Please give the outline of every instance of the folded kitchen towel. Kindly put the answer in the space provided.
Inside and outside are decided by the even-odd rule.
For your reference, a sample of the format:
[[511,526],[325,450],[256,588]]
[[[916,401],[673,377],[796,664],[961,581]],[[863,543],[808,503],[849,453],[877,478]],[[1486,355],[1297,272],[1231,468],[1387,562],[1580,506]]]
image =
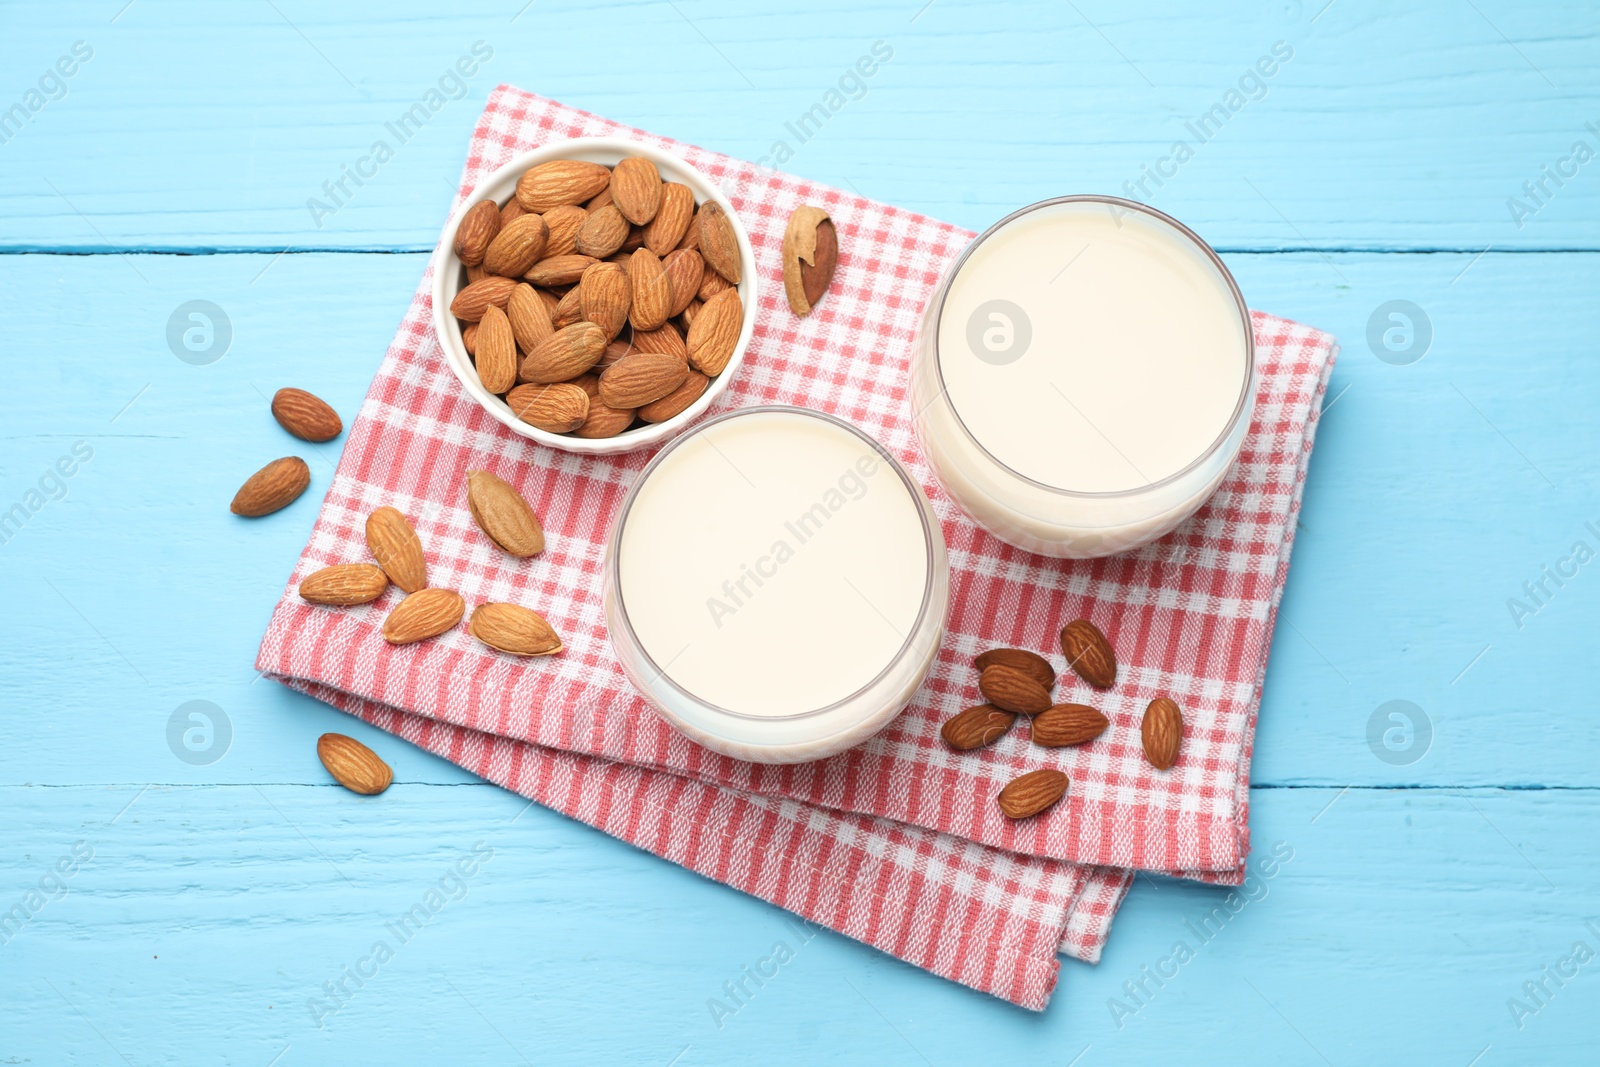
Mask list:
[[[1056,948],[1093,960],[1134,868],[1236,884],[1247,849],[1248,765],[1261,684],[1318,414],[1337,346],[1326,333],[1254,312],[1259,382],[1254,421],[1237,465],[1198,515],[1156,544],[1114,559],[1067,563],[1019,551],[974,526],[935,483],[911,430],[906,368],[916,323],[939,274],[973,235],[944,223],[629,128],[503,85],[493,93],[472,139],[461,196],[516,153],[573,136],[624,136],[676,153],[721,185],[749,231],[764,284],[748,361],[715,409],[783,402],[832,412],[856,423],[896,454],[929,493],[950,550],[951,627],[930,678],[904,713],[869,743],[825,761],[788,767],[747,764],[701,749],[664,724],[629,686],[607,641],[600,598],[602,547],[617,505],[650,456],[582,457],[545,448],[504,429],[458,387],[433,335],[426,273],[355,423],[311,539],[282,596],[261,647],[258,667],[545,804],[954,979],[1036,1008],[1054,985]],[[397,506],[418,527],[433,584],[458,590],[472,603],[505,599],[540,610],[565,638],[562,656],[528,662],[491,651],[459,629],[422,644],[390,648],[379,631],[399,591],[365,607],[329,610],[300,601],[294,585],[317,567],[366,559],[364,517],[379,505]],[[1074,617],[1093,618],[1108,634],[1122,665],[1116,690],[1092,697],[1113,724],[1103,739],[1078,749],[1042,750],[1018,730],[981,752],[952,753],[937,736],[941,722],[974,699],[973,655],[999,643],[1038,650],[1060,663],[1056,632]],[[787,215],[802,202],[826,207],[839,230],[840,260],[833,286],[809,318],[795,319],[782,299],[780,249]],[[546,524],[548,548],[530,561],[507,556],[476,531],[465,501],[465,471],[491,469],[522,491]],[[1048,815],[1018,824],[1001,817],[992,797],[1015,774],[1046,765],[1064,770],[1073,781],[1067,799]],[[1142,756],[1137,725],[1155,695],[1172,695],[1185,711],[1184,752],[1173,770],[1153,773]]]

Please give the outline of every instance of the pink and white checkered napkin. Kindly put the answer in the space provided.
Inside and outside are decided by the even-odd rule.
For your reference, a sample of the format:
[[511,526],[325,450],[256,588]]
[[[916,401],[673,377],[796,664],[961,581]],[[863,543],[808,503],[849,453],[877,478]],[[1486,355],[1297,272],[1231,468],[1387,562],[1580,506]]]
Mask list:
[[[505,430],[464,394],[445,364],[432,331],[426,273],[354,425],[313,534],[274,614],[257,661],[262,670],[576,818],[943,975],[1030,1007],[1042,1008],[1055,982],[1057,948],[1093,961],[1134,868],[1236,884],[1247,848],[1248,769],[1256,710],[1319,409],[1337,347],[1328,334],[1254,312],[1259,382],[1254,422],[1238,462],[1207,507],[1161,542],[1115,559],[1068,563],[1023,553],[977,528],[938,487],[918,449],[908,417],[907,362],[918,317],[941,271],[973,236],[947,224],[646,133],[503,85],[493,93],[473,135],[462,194],[518,152],[572,136],[626,136],[678,154],[722,186],[749,231],[765,286],[747,363],[716,409],[786,402],[831,411],[861,426],[902,459],[933,500],[950,552],[952,595],[950,630],[930,678],[904,713],[872,741],[824,762],[789,767],[746,764],[701,749],[664,724],[632,690],[609,647],[599,596],[604,538],[621,497],[649,456],[581,457],[544,448]],[[399,593],[355,609],[314,608],[294,595],[297,582],[319,566],[366,559],[364,516],[387,503],[411,517],[427,550],[430,584],[457,589],[472,603],[504,599],[539,609],[565,637],[563,656],[529,663],[490,651],[460,629],[423,644],[391,649],[380,628]],[[997,644],[1036,649],[1060,663],[1056,631],[1077,616],[1096,620],[1112,639],[1121,667],[1115,691],[1066,695],[1101,707],[1113,724],[1103,739],[1082,748],[1047,750],[1031,744],[1022,728],[980,753],[952,753],[937,736],[941,722],[974,699],[973,655]],[[825,206],[838,227],[841,258],[832,288],[810,317],[796,320],[782,299],[780,245],[788,213],[801,202]],[[546,523],[548,548],[532,561],[506,556],[476,531],[465,502],[465,471],[490,468],[519,488]],[[992,797],[1012,776],[1044,765],[1062,768],[1073,781],[1068,798],[1048,815],[1016,824],[1001,816]],[[1146,765],[1137,735],[1144,706],[1156,695],[1172,695],[1185,710],[1186,733],[1179,765],[1161,774]]]

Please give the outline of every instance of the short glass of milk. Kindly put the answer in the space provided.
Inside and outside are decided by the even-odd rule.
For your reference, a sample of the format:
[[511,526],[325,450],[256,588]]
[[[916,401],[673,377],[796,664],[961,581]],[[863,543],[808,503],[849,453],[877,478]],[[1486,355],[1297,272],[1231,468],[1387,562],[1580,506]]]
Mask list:
[[698,744],[737,758],[772,764],[816,760],[854,746],[883,728],[908,703],[932,666],[946,623],[949,595],[948,567],[941,529],[921,488],[895,458],[859,428],[831,415],[794,406],[745,408],[705,422],[663,447],[628,490],[611,530],[604,565],[604,608],[612,643],[627,676],[665,719]]
[[977,237],[944,274],[923,316],[912,367],[911,397],[918,436],[941,485],[976,522],[1012,545],[1054,557],[1089,558],[1129,551],[1169,532],[1203,504],[1235,461],[1251,420],[1255,389],[1254,344],[1249,311],[1232,276],[1213,250],[1183,224],[1148,206],[1107,196],[1067,196],[1020,209]]

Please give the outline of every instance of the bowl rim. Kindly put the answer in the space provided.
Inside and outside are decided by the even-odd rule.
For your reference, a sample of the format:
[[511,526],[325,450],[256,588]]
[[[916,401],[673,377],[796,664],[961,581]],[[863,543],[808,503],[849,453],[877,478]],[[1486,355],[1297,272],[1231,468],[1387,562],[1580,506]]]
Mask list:
[[[702,416],[726,392],[743,364],[753,335],[760,288],[753,247],[743,223],[720,187],[706,174],[677,154],[625,137],[574,137],[555,142],[518,154],[483,177],[447,220],[430,260],[433,331],[446,362],[468,396],[496,420],[523,437],[565,452],[592,455],[615,455],[660,445],[676,436]],[[697,206],[709,200],[716,202],[730,219],[740,253],[741,280],[737,287],[746,315],[729,364],[694,403],[673,418],[606,438],[579,438],[548,432],[520,420],[502,400],[482,387],[449,306],[460,286],[461,264],[454,251],[455,236],[467,212],[487,195],[485,191],[511,180],[509,190],[514,190],[515,178],[531,167],[553,159],[589,159],[593,154],[648,157],[663,173],[664,180],[681,181],[695,192]]]

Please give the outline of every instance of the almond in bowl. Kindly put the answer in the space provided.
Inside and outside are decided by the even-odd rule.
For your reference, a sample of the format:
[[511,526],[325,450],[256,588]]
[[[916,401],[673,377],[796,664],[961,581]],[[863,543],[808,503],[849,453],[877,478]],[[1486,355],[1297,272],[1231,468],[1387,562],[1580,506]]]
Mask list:
[[448,224],[433,260],[433,319],[445,358],[467,392],[495,418],[523,436],[569,452],[615,454],[662,444],[704,413],[730,385],[742,362],[753,331],[758,285],[752,247],[740,222],[718,188],[680,158],[624,138],[568,140],[520,155],[486,178]]

